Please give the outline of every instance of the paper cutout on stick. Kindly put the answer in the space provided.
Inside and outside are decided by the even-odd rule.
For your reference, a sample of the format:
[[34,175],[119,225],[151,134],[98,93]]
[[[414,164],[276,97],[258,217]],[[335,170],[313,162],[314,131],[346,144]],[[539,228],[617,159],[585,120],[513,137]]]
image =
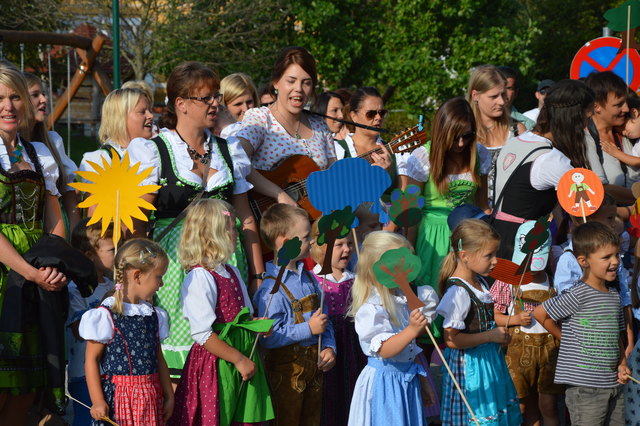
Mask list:
[[[522,278],[522,274],[517,274],[517,272],[519,265],[507,259],[497,258],[497,264],[491,272],[490,276],[495,279],[511,285],[517,286]],[[529,283],[533,281],[533,274],[529,271],[525,271],[523,281]]]
[[318,275],[332,274],[331,260],[334,246],[337,239],[344,238],[348,235],[356,218],[350,205],[343,209],[335,211],[328,215],[319,218],[318,227],[319,234],[316,241],[318,245],[327,245],[324,258],[322,264],[322,268]]
[[[640,25],[640,0],[629,0],[618,7],[610,9],[604,13],[604,17],[608,22],[608,26],[612,31],[621,32],[621,37],[623,41],[629,40],[629,48],[635,49],[639,49],[640,46],[635,39],[636,28]],[[620,48],[621,52],[623,48],[624,44]]]
[[287,266],[291,261],[300,255],[302,241],[297,237],[285,241],[282,246],[278,251],[276,261],[276,263],[280,268],[273,287],[270,293],[272,295],[278,292],[280,287],[281,281]]
[[388,250],[381,257],[373,266],[373,271],[376,278],[383,285],[390,288],[399,288],[407,299],[407,303],[410,311],[425,306],[423,302],[418,298],[409,284],[418,276],[421,268],[421,262],[420,258],[412,253],[411,250],[405,247]]
[[[350,205],[354,212],[359,205],[365,202],[372,202],[371,212],[380,214],[380,222],[384,223],[388,221],[388,215],[382,208],[379,200],[383,193],[391,184],[391,179],[389,175],[383,168],[371,165],[367,160],[360,158],[346,158],[336,162],[328,169],[310,174],[307,180],[307,191],[311,204],[326,216],[335,210],[340,210]],[[357,226],[358,222],[356,217],[353,226]]]
[[102,157],[102,166],[92,161],[87,161],[95,171],[75,171],[79,176],[93,183],[80,182],[70,183],[69,186],[91,195],[77,205],[81,208],[97,206],[88,225],[101,221],[103,235],[112,221],[114,223],[113,232],[113,241],[116,248],[121,235],[121,223],[125,225],[129,230],[133,232],[133,224],[132,217],[147,222],[147,217],[140,209],[157,210],[154,206],[140,197],[158,190],[162,187],[158,185],[141,185],[144,179],[148,177],[152,171],[153,167],[148,168],[139,172],[140,163],[131,164],[127,151],[121,160],[116,151],[112,150],[111,165],[106,159]]
[[600,206],[604,197],[604,188],[599,178],[593,171],[581,168],[574,168],[563,175],[559,182],[557,190],[557,197],[560,204],[565,211],[571,215],[585,218],[595,212]]
[[425,199],[420,193],[420,188],[415,185],[409,185],[404,191],[400,189],[395,189],[391,194],[391,205],[389,213],[390,218],[397,226],[407,228],[418,224],[422,218],[422,209],[425,204]]

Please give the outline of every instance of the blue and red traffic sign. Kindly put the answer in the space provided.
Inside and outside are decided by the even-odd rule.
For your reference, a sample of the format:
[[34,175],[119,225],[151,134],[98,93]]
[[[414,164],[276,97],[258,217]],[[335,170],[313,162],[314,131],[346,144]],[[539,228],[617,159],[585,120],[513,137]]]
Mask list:
[[627,57],[628,59],[628,84],[631,89],[635,91],[640,87],[640,55],[636,49],[624,49],[622,52],[618,53],[623,42],[622,39],[613,37],[602,37],[587,42],[577,53],[572,62],[570,70],[570,79],[577,79],[585,77],[594,72],[612,71],[624,80],[627,73]]

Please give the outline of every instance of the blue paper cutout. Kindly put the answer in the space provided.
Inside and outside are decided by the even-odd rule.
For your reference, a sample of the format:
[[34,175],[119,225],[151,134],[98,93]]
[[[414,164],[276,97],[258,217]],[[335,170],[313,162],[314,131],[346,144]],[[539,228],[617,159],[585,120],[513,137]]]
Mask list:
[[[383,193],[391,184],[391,179],[387,171],[380,167],[371,165],[367,160],[360,158],[347,158],[338,161],[325,171],[320,171],[310,174],[307,180],[307,192],[311,204],[325,215],[349,206],[355,211],[359,205],[365,202],[372,202],[370,212],[379,214],[379,222],[384,223],[390,221],[379,200]],[[358,226],[357,217],[352,226]]]

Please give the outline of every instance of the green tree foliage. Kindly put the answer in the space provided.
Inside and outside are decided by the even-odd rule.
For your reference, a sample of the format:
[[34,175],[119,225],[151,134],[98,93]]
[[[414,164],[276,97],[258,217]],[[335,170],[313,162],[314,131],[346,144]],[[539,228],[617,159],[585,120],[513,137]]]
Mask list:
[[366,86],[378,68],[377,62],[382,59],[379,50],[387,28],[383,23],[384,3],[378,0],[313,0],[300,2],[292,7],[292,12],[296,18],[293,44],[307,47],[316,58],[321,84],[328,88]]

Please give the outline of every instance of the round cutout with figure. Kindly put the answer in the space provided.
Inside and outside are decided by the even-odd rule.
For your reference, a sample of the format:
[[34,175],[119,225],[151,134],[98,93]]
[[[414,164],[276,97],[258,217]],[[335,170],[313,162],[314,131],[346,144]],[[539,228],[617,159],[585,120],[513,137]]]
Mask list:
[[559,182],[557,190],[557,197],[560,204],[564,210],[573,216],[584,217],[588,216],[596,212],[602,203],[604,196],[604,188],[599,178],[593,171],[582,168],[574,168],[563,175]]

